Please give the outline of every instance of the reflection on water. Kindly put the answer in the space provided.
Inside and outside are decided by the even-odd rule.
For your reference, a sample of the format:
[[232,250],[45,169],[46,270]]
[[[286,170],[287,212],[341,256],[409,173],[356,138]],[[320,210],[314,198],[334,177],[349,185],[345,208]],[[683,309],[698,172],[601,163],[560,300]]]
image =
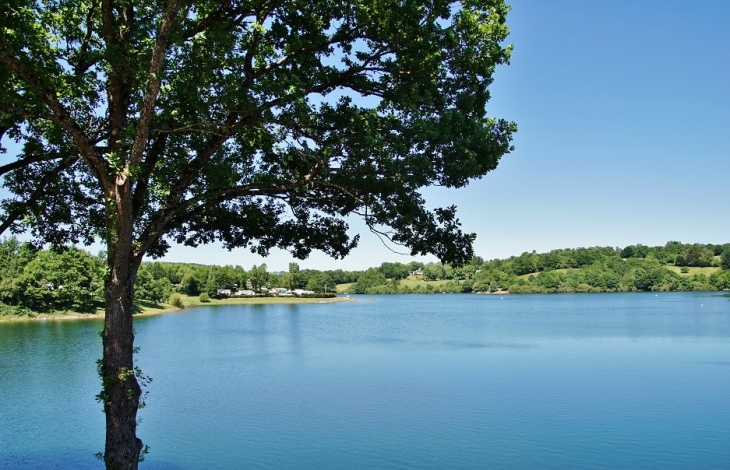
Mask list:
[[[141,318],[136,323],[140,366],[154,378],[139,432],[152,451],[142,468],[489,468],[540,467],[725,468],[730,460],[730,400],[726,400],[730,376],[730,297],[712,293],[493,296],[461,295],[384,296],[339,304],[273,305],[208,307],[172,315]],[[103,448],[103,415],[94,399],[99,387],[94,360],[100,356],[99,321],[57,322],[0,324],[0,468],[99,468],[92,455]]]

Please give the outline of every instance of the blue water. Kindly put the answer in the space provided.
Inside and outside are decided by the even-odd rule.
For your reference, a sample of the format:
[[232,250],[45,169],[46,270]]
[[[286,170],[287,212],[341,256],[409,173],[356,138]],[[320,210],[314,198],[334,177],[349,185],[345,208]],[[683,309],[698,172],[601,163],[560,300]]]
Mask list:
[[[138,432],[151,449],[142,469],[255,468],[404,468],[729,468],[730,456],[730,297],[715,293],[521,295],[427,295],[360,297],[358,303],[211,307],[140,319],[136,323],[140,367],[154,378]],[[103,449],[103,413],[93,398],[100,388],[94,362],[100,356],[99,321],[50,321],[19,324],[0,324],[0,468],[99,468],[93,454]]]

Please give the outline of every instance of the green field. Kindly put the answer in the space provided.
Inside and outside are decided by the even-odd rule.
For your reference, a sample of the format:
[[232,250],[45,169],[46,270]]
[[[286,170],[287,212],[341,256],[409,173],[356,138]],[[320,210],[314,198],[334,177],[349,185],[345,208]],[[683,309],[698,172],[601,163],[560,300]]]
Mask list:
[[[691,276],[697,274],[703,274],[709,277],[712,274],[722,269],[719,267],[690,267],[688,273],[682,273],[681,270],[682,268],[678,266],[666,265],[664,267],[683,276]],[[550,271],[556,273],[562,272],[578,271],[578,268],[563,268]],[[518,276],[518,278],[527,280],[531,276],[538,276],[542,273],[537,272],[535,273],[531,273]]]
[[[412,289],[419,285],[425,289],[427,285],[431,285],[435,288],[446,283],[451,281],[446,280],[426,281],[422,279],[422,276],[409,276],[409,277],[400,281],[400,286],[407,286]],[[336,285],[338,293],[346,293],[350,287],[356,283],[347,283],[345,284],[340,284]],[[461,281],[454,281],[457,282],[463,282]]]
[[690,267],[688,273],[682,273],[681,270],[682,268],[678,266],[665,266],[670,270],[682,275],[686,276],[690,276],[696,274],[703,274],[709,276],[714,273],[720,270],[720,267]]

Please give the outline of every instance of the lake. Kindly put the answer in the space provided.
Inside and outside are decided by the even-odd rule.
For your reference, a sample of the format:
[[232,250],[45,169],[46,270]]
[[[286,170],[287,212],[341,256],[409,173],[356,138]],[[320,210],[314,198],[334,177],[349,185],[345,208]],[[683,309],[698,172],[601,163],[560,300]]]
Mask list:
[[[255,468],[335,469],[608,468],[729,468],[730,456],[730,297],[717,292],[532,295],[439,295],[362,296],[350,303],[206,307],[173,314],[141,318],[136,323],[139,366],[153,379],[137,433],[151,448],[142,469]],[[0,322],[0,469],[77,469],[102,467],[93,455],[103,449],[104,415],[94,397],[100,388],[94,361],[101,356],[100,321]]]

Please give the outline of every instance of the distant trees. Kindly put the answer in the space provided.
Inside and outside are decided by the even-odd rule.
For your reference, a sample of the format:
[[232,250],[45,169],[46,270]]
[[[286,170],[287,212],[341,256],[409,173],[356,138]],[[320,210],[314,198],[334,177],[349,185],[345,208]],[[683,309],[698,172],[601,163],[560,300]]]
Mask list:
[[631,245],[626,247],[622,250],[620,254],[622,258],[646,258],[649,251],[649,247],[639,244],[635,245]]
[[387,280],[385,275],[377,268],[370,268],[360,275],[356,283],[352,286],[353,293],[359,293],[357,294],[367,293],[370,288],[377,286],[384,285]]
[[[526,252],[517,257],[487,261],[477,257],[461,266],[439,263],[412,263],[388,262],[364,271],[300,269],[299,263],[290,263],[286,272],[270,272],[264,263],[247,270],[239,266],[211,266],[183,263],[150,262],[142,264],[135,279],[135,299],[157,303],[167,301],[171,294],[216,297],[219,289],[232,289],[275,287],[303,288],[317,292],[335,292],[337,284],[350,284],[349,293],[426,293],[495,292],[507,290],[514,293],[646,291],[730,289],[730,244],[718,245],[685,244],[671,241],[664,246],[651,247],[632,245],[622,249],[601,247],[553,250],[547,253]],[[82,312],[94,311],[102,299],[103,260],[73,246],[61,251],[43,250],[10,238],[0,241],[0,310],[47,312],[68,310]],[[423,275],[416,278],[439,283],[422,285],[405,280],[417,269],[423,269]],[[718,265],[723,269],[708,273],[694,268]]]
[[251,286],[254,291],[258,290],[266,284],[269,278],[266,264],[262,264],[258,266],[254,265],[251,269],[249,273],[249,279]]
[[513,272],[518,276],[537,272],[537,266],[536,258],[533,254],[525,252],[520,256],[513,259],[512,268]]
[[683,252],[676,256],[674,264],[678,266],[701,267],[706,267],[711,266],[715,263],[714,256],[714,248],[698,245],[692,245]]
[[657,268],[641,269],[637,269],[634,274],[634,285],[638,291],[650,291],[652,290],[661,283],[667,270],[656,267]]
[[102,295],[104,269],[101,260],[84,251],[72,246],[62,251],[37,250],[28,244],[21,243],[12,238],[4,240],[0,243],[0,301],[8,305],[24,308],[37,312],[65,311],[69,310],[79,312],[93,312]]
[[169,297],[173,290],[173,287],[169,280],[164,274],[164,270],[160,270],[160,263],[149,263],[140,267],[138,274],[135,280],[135,298],[149,300],[156,304]]
[[[423,279],[427,281],[448,281],[432,290],[441,292],[494,292],[506,290],[516,293],[547,292],[584,292],[706,290],[730,288],[730,271],[716,272],[709,275],[691,270],[696,267],[719,266],[723,259],[722,255],[730,245],[714,245],[688,244],[672,241],[663,246],[631,245],[623,248],[601,247],[554,250],[548,253],[526,252],[519,256],[507,259],[475,262],[459,267],[438,263],[427,264],[423,269]],[[404,293],[429,292],[427,288],[405,284],[395,289],[391,281],[394,277],[376,286],[369,286],[367,293]],[[681,273],[673,270],[672,265],[682,266]],[[725,258],[730,259],[730,252]]]
[[386,278],[399,280],[404,279],[409,275],[412,271],[409,266],[399,262],[392,263],[388,262],[384,262],[378,269]]
[[722,269],[726,271],[730,271],[730,246],[725,248],[721,255],[721,260],[720,265]]

